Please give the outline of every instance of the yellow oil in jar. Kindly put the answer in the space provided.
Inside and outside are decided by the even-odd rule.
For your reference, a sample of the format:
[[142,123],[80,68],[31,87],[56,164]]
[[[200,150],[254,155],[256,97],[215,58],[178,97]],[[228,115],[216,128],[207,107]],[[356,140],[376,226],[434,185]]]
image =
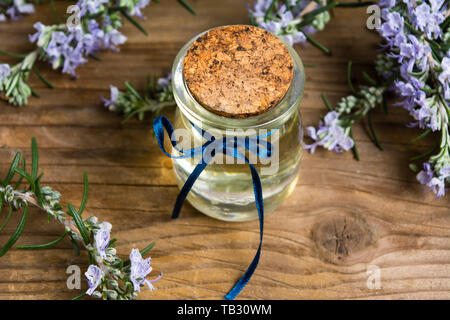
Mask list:
[[[251,174],[248,164],[238,163],[236,159],[225,158],[221,153],[215,157],[224,157],[221,163],[212,163],[207,166],[195,182],[187,198],[191,205],[205,214],[218,219],[229,221],[246,221],[256,219],[258,215],[256,207]],[[270,143],[277,148],[278,156],[271,160],[278,163],[263,164],[259,162],[253,165],[259,171],[263,190],[264,208],[265,215],[276,209],[293,190],[297,182],[299,165],[302,154],[302,131],[299,113],[295,112],[278,130],[278,134],[273,136]],[[193,157],[183,159],[173,159],[173,165],[178,185],[182,187],[198,163]],[[202,138],[178,109],[175,119],[175,128],[182,128],[189,132],[192,145],[203,145],[206,141]],[[275,164],[278,168],[275,173],[267,175],[261,175],[262,169],[270,166]]]

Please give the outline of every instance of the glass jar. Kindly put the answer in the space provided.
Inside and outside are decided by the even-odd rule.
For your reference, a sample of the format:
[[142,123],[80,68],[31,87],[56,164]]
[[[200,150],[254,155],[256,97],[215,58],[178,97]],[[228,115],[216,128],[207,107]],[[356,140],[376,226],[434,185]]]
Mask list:
[[[183,67],[183,60],[188,50],[196,39],[210,30],[208,30],[190,40],[180,51],[174,61],[172,72],[172,80],[174,96],[177,106],[174,124],[174,129],[184,129],[188,134],[191,147],[203,145],[206,141],[200,133],[193,126],[197,126],[215,136],[235,136],[239,138],[246,136],[253,136],[272,129],[274,133],[267,138],[275,149],[269,164],[267,159],[254,164],[259,173],[262,184],[265,214],[273,212],[294,189],[298,178],[298,173],[302,151],[303,132],[299,110],[299,106],[303,93],[305,77],[303,65],[300,58],[294,49],[283,42],[288,49],[293,63],[293,77],[290,86],[283,99],[273,108],[264,113],[246,118],[230,118],[219,115],[207,110],[195,100],[188,87],[184,78]],[[258,218],[251,173],[248,165],[226,155],[222,162],[209,164],[195,182],[187,198],[191,205],[202,213],[217,219],[228,221],[246,221]],[[198,159],[192,158],[174,159],[173,166],[177,182],[181,188],[198,163]],[[173,154],[178,155],[177,151],[173,149]],[[264,170],[271,174],[264,174]],[[253,135],[248,134],[253,131]]]

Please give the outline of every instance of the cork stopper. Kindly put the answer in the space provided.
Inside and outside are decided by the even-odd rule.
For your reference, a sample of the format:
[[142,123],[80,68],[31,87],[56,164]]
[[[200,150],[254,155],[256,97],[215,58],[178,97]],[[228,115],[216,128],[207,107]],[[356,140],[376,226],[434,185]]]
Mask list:
[[242,25],[232,25],[213,29],[204,34],[193,43],[187,52],[183,62],[183,71],[185,80],[192,95],[207,110],[226,117],[237,118],[243,118],[263,113],[275,107],[282,99],[288,90],[293,77],[293,62],[287,48],[277,37],[266,31],[257,27]]

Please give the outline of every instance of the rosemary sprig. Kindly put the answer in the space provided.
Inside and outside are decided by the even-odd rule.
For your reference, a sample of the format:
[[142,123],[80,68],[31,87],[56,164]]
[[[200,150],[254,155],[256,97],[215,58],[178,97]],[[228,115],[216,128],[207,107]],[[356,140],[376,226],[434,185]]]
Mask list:
[[[54,0],[50,0],[50,8],[55,20],[56,24],[46,26],[39,22],[33,25],[37,32],[30,36],[30,41],[35,44],[35,48],[30,52],[25,54],[17,54],[0,49],[0,53],[16,58],[21,59],[17,64],[11,66],[7,64],[0,64],[0,93],[3,93],[1,98],[16,106],[26,105],[30,96],[40,97],[28,84],[29,71],[34,70],[41,81],[50,88],[54,88],[53,84],[43,77],[40,71],[35,65],[36,61],[44,61],[50,64],[54,70],[61,68],[62,73],[69,74],[75,78],[76,74],[75,69],[88,61],[88,56],[97,60],[101,59],[95,54],[106,49],[117,51],[119,45],[123,44],[128,39],[119,31],[123,24],[123,18],[127,20],[143,33],[148,34],[143,27],[134,17],[143,17],[141,10],[150,2],[134,0],[130,1],[117,1],[109,0],[100,2],[95,6],[95,13],[93,8],[80,11],[78,28],[72,28],[76,25],[71,25],[69,17],[67,23],[63,24],[57,15],[54,6]],[[195,10],[184,0],[177,1],[190,12],[195,14]],[[76,4],[80,6],[87,6],[84,0]],[[0,16],[3,7],[0,2]],[[85,41],[87,36],[90,41]]]
[[350,61],[347,66],[347,73],[346,77],[347,83],[352,94],[344,98],[333,108],[328,101],[323,93],[321,96],[323,101],[328,110],[328,113],[319,124],[318,128],[309,127],[307,131],[310,137],[314,141],[311,145],[305,144],[304,147],[311,150],[312,153],[318,145],[325,148],[339,152],[346,151],[352,149],[356,160],[361,159],[353,136],[353,126],[357,121],[362,119],[367,116],[371,136],[374,143],[378,149],[383,150],[381,143],[375,131],[372,120],[372,113],[376,106],[382,103],[384,94],[386,90],[386,85],[377,84],[375,80],[363,73],[363,78],[373,86],[368,86],[360,85],[358,92],[353,85],[351,78],[351,72],[352,62]]
[[150,74],[147,78],[146,88],[141,95],[135,87],[128,81],[125,82],[126,91],[119,91],[117,87],[111,86],[111,95],[110,99],[102,98],[105,105],[109,110],[118,113],[124,117],[123,123],[135,116],[140,120],[144,120],[144,115],[148,112],[154,115],[158,115],[163,108],[175,105],[175,101],[173,96],[173,92],[170,75],[165,78],[154,79],[152,83]]
[[[36,141],[33,137],[31,145],[31,171],[27,173],[24,159],[21,153],[16,154],[4,179],[0,181],[0,213],[4,203],[8,208],[8,213],[5,220],[0,226],[1,232],[8,223],[14,211],[22,210],[22,216],[18,225],[4,245],[0,247],[0,257],[6,254],[18,240],[23,232],[29,215],[29,205],[36,207],[64,226],[64,231],[58,238],[48,243],[37,245],[22,245],[15,248],[23,250],[41,250],[51,248],[68,237],[74,247],[75,253],[79,256],[79,248],[78,241],[87,250],[90,264],[88,271],[89,290],[76,297],[77,299],[89,294],[96,298],[129,300],[137,297],[137,289],[146,282],[145,277],[150,271],[136,275],[129,267],[130,261],[124,267],[124,260],[117,256],[113,243],[118,239],[109,240],[111,225],[106,222],[99,222],[97,218],[93,216],[83,220],[81,216],[86,206],[89,187],[87,176],[84,172],[84,189],[82,201],[78,210],[71,204],[67,204],[68,208],[65,212],[60,202],[60,193],[47,186],[41,188],[40,184],[43,174],[39,174],[39,161],[38,146]],[[141,258],[156,244],[153,242],[143,249],[138,257],[134,256],[132,263],[141,263],[137,259],[144,261],[144,266],[150,266]],[[19,182],[14,187],[11,183],[16,175],[28,182],[28,186],[22,189]],[[97,272],[93,278],[92,274],[93,270]],[[22,163],[22,168],[18,167]]]
[[250,21],[252,25],[258,26],[276,34],[290,44],[308,42],[327,55],[331,55],[331,51],[310,36],[317,30],[323,30],[330,19],[330,14],[335,7],[350,8],[367,6],[375,3],[371,1],[364,2],[342,3],[338,1],[318,0],[310,0],[306,1],[296,0],[256,0],[253,9],[249,7],[250,15]]

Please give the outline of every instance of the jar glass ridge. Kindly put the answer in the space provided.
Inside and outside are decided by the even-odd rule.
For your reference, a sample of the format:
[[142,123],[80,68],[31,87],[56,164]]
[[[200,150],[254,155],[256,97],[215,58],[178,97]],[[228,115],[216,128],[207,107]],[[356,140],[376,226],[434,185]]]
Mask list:
[[[303,132],[299,110],[299,106],[303,93],[305,77],[303,65],[296,51],[290,46],[283,42],[288,49],[293,63],[293,77],[290,86],[282,100],[273,108],[264,113],[246,118],[230,118],[218,115],[208,110],[195,100],[190,91],[184,78],[183,67],[183,60],[188,50],[196,39],[210,30],[207,30],[186,43],[175,58],[172,71],[172,82],[174,95],[177,107],[174,124],[175,129],[185,129],[191,136],[192,141],[195,146],[202,145],[207,141],[192,127],[191,122],[215,136],[229,136],[231,130],[239,137],[245,136],[248,129],[261,130],[259,129],[272,130],[277,129],[277,134],[270,138],[272,144],[278,148],[278,171],[272,175],[260,175],[263,190],[264,208],[265,214],[275,210],[281,203],[294,189],[297,179],[302,150]],[[205,214],[218,219],[229,221],[244,221],[256,219],[258,215],[255,202],[251,174],[248,165],[240,163],[229,164],[229,159],[222,164],[212,163],[207,166],[194,184],[187,198],[194,207]],[[173,159],[173,166],[178,185],[182,187],[198,162],[193,157],[183,159]],[[264,166],[260,164],[253,164],[260,171]]]

